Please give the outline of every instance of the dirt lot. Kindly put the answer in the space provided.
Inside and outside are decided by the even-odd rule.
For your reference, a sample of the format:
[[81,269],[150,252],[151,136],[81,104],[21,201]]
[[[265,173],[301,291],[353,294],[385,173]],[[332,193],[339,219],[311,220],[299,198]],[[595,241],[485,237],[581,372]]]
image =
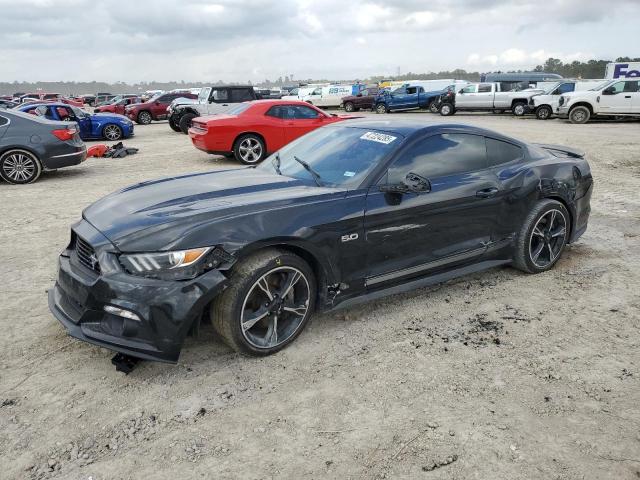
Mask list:
[[[0,476],[4,479],[68,478],[72,479],[279,478],[570,479],[638,479],[640,469],[640,123],[572,125],[558,120],[546,121],[490,115],[458,115],[451,120],[480,125],[531,141],[577,146],[587,151],[596,182],[590,228],[579,242],[570,247],[553,271],[532,277],[506,267],[336,313],[319,316],[292,346],[264,360],[242,357],[217,342],[209,326],[198,339],[189,341],[177,366],[143,362],[129,377],[115,371],[110,362],[111,352],[70,339],[47,309],[46,291],[55,280],[57,255],[69,239],[69,228],[89,203],[120,187],[150,178],[227,167],[231,162],[196,151],[187,137],[171,132],[166,123],[136,127],[136,137],[126,143],[140,148],[140,154],[119,160],[91,159],[80,166],[49,174],[33,185],[15,188],[1,183],[0,324]],[[405,116],[440,122],[441,117],[418,113],[387,116],[391,120]]]

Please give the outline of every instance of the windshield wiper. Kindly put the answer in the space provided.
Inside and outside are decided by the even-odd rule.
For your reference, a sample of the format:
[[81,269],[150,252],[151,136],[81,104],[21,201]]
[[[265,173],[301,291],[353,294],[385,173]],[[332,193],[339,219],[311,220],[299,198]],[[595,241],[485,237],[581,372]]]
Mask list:
[[275,170],[278,175],[282,175],[282,173],[280,169],[281,162],[280,158],[279,153],[276,153],[273,161],[272,162],[273,165]]
[[321,181],[320,183],[321,177],[307,162],[306,162],[300,159],[294,155],[293,159],[302,165],[312,176],[317,186],[322,186]]

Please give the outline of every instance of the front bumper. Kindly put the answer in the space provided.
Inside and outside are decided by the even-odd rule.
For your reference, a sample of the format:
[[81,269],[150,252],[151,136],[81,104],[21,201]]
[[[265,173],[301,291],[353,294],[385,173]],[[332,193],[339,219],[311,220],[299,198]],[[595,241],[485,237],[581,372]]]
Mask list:
[[[185,338],[206,307],[227,286],[227,279],[220,271],[212,270],[192,280],[186,281],[163,281],[130,275],[126,272],[107,269],[108,273],[98,273],[79,263],[73,243],[60,255],[58,276],[55,284],[48,294],[49,307],[54,316],[63,324],[69,335],[84,341],[139,358],[173,363],[177,362]],[[74,226],[75,233],[91,244],[95,242],[102,245],[95,247],[101,266],[116,261],[113,247],[104,242],[105,238],[85,220]],[[105,312],[105,305],[114,306],[135,313],[140,320],[134,320]]]

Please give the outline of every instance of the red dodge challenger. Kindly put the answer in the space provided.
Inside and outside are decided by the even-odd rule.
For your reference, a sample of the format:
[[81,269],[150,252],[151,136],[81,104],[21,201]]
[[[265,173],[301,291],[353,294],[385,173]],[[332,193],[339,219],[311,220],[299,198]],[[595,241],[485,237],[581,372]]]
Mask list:
[[258,163],[269,154],[278,150],[290,142],[305,134],[322,126],[357,117],[346,115],[330,115],[310,104],[300,101],[268,100],[257,100],[239,104],[225,113],[193,119],[189,134],[195,147],[209,153],[235,157],[240,162],[250,165]]

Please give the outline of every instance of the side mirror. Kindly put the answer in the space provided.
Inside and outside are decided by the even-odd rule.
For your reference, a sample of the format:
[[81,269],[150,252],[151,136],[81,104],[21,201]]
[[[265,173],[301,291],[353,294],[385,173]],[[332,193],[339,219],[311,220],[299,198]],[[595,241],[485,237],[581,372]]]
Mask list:
[[414,173],[410,172],[406,176],[403,182],[398,184],[386,184],[379,187],[379,191],[386,193],[393,193],[400,194],[409,192],[418,193],[427,193],[431,191],[431,185],[428,179]]
[[462,89],[458,91],[458,94],[464,94],[464,89]]
[[362,93],[358,93],[357,96],[358,97],[362,97],[363,96]]
[[603,90],[602,94],[605,95],[613,95],[615,94],[615,90],[613,86],[611,86]]

